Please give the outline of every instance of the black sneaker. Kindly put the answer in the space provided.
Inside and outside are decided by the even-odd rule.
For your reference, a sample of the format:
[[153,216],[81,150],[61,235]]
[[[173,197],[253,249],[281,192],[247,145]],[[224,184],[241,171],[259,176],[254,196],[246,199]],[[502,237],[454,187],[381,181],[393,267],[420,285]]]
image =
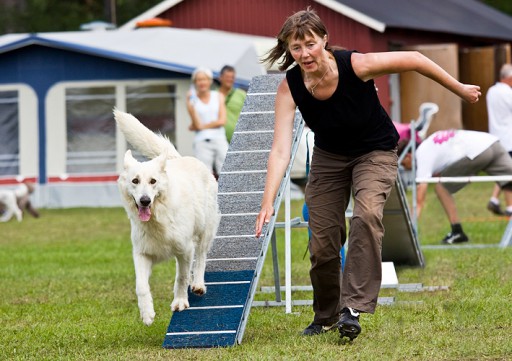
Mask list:
[[489,200],[487,207],[487,209],[491,212],[496,215],[503,215],[506,213],[504,212],[503,212],[499,204],[496,204],[490,201]]
[[311,323],[310,325],[303,330],[302,335],[305,336],[312,336],[317,335],[331,331],[336,329],[336,327],[338,324],[337,322],[329,326]]
[[456,233],[450,232],[445,236],[441,242],[444,244],[450,244],[468,242],[469,240],[467,236],[462,232],[460,233]]
[[340,333],[340,338],[348,337],[351,341],[357,337],[361,331],[361,327],[359,323],[359,312],[356,310],[349,307],[343,309],[341,318],[338,324],[338,329]]

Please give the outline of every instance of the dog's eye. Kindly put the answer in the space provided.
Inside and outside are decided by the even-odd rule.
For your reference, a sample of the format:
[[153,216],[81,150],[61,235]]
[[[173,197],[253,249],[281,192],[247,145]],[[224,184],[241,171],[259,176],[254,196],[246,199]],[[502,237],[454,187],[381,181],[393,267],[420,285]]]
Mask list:
[[139,184],[139,180],[137,178],[133,178],[135,179],[132,179],[132,183],[135,184]]
[[153,184],[151,185],[156,184],[157,180],[156,182],[156,179],[151,179],[150,182],[150,184]]

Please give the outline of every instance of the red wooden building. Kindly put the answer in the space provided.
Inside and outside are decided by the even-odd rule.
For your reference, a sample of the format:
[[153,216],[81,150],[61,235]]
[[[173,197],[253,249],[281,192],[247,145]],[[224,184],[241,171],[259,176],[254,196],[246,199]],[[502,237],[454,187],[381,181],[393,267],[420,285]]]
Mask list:
[[[512,42],[512,18],[476,0],[445,0],[440,3],[423,0],[269,0],[249,1],[233,0],[166,0],[124,25],[120,29],[133,29],[138,21],[155,17],[170,19],[175,28],[208,28],[253,35],[275,36],[286,18],[294,12],[310,6],[315,9],[328,28],[330,45],[339,45],[362,52],[414,49],[422,52],[438,63],[461,81],[480,85],[483,91],[482,101],[487,90],[496,80],[496,74],[503,62],[510,62],[510,50]],[[382,103],[394,119],[406,122],[417,117],[419,104],[429,101],[440,105],[440,110],[430,130],[451,127],[462,127],[487,131],[487,117],[485,101],[470,106],[462,103],[459,99],[430,80],[411,74],[383,77],[376,80]]]

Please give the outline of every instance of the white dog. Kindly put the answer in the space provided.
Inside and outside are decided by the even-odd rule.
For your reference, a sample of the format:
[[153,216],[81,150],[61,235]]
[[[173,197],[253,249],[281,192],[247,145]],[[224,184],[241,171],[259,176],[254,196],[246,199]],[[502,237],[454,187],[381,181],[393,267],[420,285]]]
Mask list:
[[10,220],[14,214],[18,222],[21,222],[23,217],[23,210],[25,209],[35,217],[39,217],[39,214],[30,202],[30,194],[34,192],[34,187],[32,183],[27,182],[21,183],[14,189],[10,190],[0,190],[0,222],[6,222]]
[[177,262],[174,290],[174,298],[171,304],[172,311],[181,311],[189,307],[187,290],[190,283],[192,292],[202,296],[206,291],[204,279],[206,256],[217,230],[220,218],[217,201],[217,183],[214,177],[203,163],[192,157],[182,157],[166,137],[154,133],[129,114],[114,109],[114,115],[118,126],[129,143],[151,160],[144,162],[137,161],[128,149],[124,158],[124,170],[117,181],[125,208],[131,223],[131,235],[136,278],[136,291],[141,318],[147,326],[153,323],[155,315],[149,281],[153,264],[175,256]]

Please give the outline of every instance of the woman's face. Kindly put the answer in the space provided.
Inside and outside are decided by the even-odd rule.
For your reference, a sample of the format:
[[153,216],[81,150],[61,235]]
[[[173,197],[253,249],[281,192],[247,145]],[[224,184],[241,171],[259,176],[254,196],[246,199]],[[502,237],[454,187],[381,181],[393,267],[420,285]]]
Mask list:
[[197,92],[205,92],[209,90],[210,89],[212,80],[204,73],[200,72],[196,75],[194,82],[196,89]]
[[318,70],[318,67],[323,58],[323,52],[327,41],[326,36],[321,37],[316,34],[312,35],[314,36],[308,35],[303,39],[291,39],[288,44],[288,48],[294,60],[301,67],[304,72],[313,72]]

